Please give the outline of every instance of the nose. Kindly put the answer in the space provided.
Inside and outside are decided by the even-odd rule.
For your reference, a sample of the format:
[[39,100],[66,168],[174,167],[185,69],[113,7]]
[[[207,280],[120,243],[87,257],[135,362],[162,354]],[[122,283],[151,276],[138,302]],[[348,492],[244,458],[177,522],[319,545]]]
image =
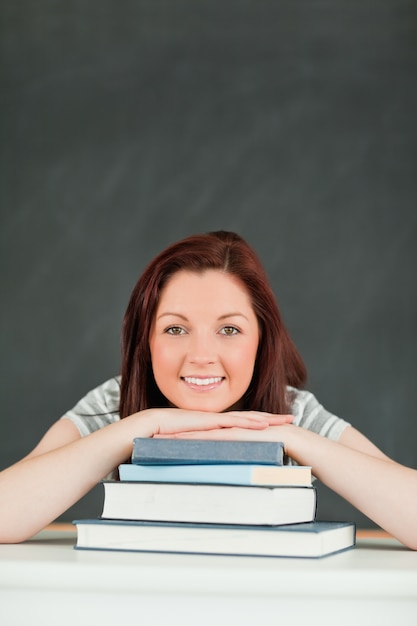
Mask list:
[[190,340],[188,348],[188,362],[201,365],[215,363],[217,360],[217,355],[214,338],[213,340],[208,333],[195,333],[190,336]]

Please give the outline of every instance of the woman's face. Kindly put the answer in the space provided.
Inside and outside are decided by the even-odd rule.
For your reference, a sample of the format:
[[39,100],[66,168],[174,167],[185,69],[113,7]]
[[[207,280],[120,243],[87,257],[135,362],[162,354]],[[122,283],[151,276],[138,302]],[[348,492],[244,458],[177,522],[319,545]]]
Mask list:
[[218,412],[241,408],[239,402],[246,391],[252,378],[259,341],[259,326],[247,290],[239,279],[217,270],[209,270],[199,273],[181,270],[172,277],[162,291],[150,337],[150,348],[154,377],[161,392],[173,406],[186,409]]

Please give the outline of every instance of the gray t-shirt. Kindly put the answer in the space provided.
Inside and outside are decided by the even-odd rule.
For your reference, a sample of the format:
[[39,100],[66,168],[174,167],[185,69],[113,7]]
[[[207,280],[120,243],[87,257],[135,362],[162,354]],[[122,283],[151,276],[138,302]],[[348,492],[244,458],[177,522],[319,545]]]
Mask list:
[[[110,424],[119,420],[120,377],[114,377],[88,392],[71,410],[67,411],[63,418],[71,420],[79,430],[81,436],[85,436]],[[293,424],[305,428],[330,439],[337,441],[342,433],[349,423],[327,411],[310,392],[288,387],[289,392],[292,392],[293,398],[291,409],[291,413],[294,417]]]

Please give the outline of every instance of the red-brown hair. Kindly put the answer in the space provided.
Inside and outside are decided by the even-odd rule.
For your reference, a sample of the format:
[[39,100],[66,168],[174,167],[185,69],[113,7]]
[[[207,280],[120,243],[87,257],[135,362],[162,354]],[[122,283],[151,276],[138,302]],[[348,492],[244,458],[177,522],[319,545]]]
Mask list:
[[149,337],[162,290],[170,278],[180,270],[199,272],[211,269],[221,271],[236,277],[246,286],[260,327],[260,341],[252,381],[243,399],[245,410],[265,411],[277,414],[290,411],[286,386],[303,387],[306,379],[306,368],[284,325],[273,293],[260,260],[246,241],[233,232],[218,231],[189,237],[170,246],[151,261],[134,287],[124,318],[122,334],[122,352],[120,414],[121,418],[147,408],[168,406],[168,401],[157,388],[152,372]]

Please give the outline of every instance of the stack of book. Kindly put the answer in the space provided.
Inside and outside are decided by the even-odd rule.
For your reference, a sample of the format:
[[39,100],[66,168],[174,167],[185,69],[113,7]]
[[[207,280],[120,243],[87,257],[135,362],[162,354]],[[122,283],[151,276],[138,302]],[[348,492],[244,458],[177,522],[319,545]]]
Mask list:
[[284,464],[284,444],[276,442],[216,441],[137,438],[133,441],[132,463],[119,465],[119,481],[104,481],[104,503],[101,517],[94,520],[74,520],[77,530],[77,549],[101,549],[257,556],[320,557],[353,547],[355,543],[355,525],[348,522],[321,522],[316,520],[317,496],[310,467]]

